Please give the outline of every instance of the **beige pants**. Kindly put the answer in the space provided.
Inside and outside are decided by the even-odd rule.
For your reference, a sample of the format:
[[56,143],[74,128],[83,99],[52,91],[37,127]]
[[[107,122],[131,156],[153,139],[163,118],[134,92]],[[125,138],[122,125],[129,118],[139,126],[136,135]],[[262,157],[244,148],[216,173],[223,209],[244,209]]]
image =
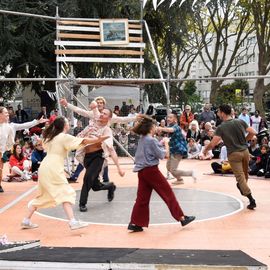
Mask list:
[[182,158],[182,155],[178,154],[173,154],[172,156],[171,154],[168,160],[166,165],[167,169],[177,180],[181,180],[182,178],[182,176],[192,176],[192,170],[182,170],[178,169],[179,164]]
[[247,184],[248,178],[249,158],[249,151],[247,150],[246,150],[238,152],[234,152],[228,155],[228,160],[231,166],[233,172],[239,185],[239,187],[244,196],[251,194],[251,191]]

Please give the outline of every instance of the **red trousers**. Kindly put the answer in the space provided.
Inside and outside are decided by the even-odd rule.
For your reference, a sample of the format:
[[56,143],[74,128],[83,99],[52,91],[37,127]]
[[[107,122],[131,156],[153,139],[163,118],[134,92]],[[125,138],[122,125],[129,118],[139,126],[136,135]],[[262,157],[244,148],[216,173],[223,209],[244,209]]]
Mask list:
[[184,216],[182,209],[181,209],[172,189],[168,183],[167,179],[166,179],[159,170],[157,165],[152,167],[148,167],[138,172],[138,176],[139,180],[136,201],[132,212],[131,219],[131,223],[143,227],[148,227],[149,223],[149,206],[152,190],[155,190],[164,201],[167,205],[173,217],[178,221],[179,221],[182,216]]

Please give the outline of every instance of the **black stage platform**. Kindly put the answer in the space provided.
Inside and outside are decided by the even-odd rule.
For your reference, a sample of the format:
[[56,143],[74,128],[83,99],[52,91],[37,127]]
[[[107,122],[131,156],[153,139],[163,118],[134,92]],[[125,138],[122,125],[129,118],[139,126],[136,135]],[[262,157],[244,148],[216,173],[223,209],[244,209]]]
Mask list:
[[[26,269],[27,262],[32,262],[37,267],[39,262],[48,263],[65,263],[68,270],[72,266],[77,269],[98,269],[184,269],[188,269],[182,266],[193,266],[199,269],[215,267],[215,269],[222,269],[226,268],[231,269],[267,269],[267,266],[252,258],[243,252],[238,250],[181,250],[147,249],[125,248],[73,248],[59,247],[55,248],[51,247],[38,247],[29,249],[0,254],[0,268],[4,270],[1,266],[6,265],[8,261],[13,262],[10,264],[19,266],[21,263],[21,268],[7,268],[10,269]],[[80,268],[80,264],[86,266],[87,263],[89,268]],[[48,264],[48,269],[54,269],[52,264]],[[160,265],[167,266],[167,268],[159,268]],[[38,269],[38,268],[28,268],[31,269]]]

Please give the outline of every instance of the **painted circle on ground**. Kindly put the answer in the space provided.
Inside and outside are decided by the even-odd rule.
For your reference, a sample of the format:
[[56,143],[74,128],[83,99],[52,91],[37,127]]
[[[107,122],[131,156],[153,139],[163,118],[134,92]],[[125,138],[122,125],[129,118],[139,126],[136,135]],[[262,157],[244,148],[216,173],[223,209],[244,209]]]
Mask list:
[[[136,197],[137,188],[133,187],[126,188],[116,188],[115,195],[113,202],[107,202],[107,191],[101,191],[95,192],[91,190],[89,194],[88,202],[87,206],[88,210],[87,212],[80,212],[78,206],[78,201],[80,194],[80,190],[76,191],[77,195],[76,205],[74,206],[75,216],[80,220],[96,224],[125,225],[129,222],[132,210]],[[191,189],[183,189],[173,188],[175,195],[183,211],[187,215],[192,215],[196,216],[196,221],[200,221],[219,218],[233,214],[243,209],[243,205],[241,201],[231,196],[221,193]],[[150,203],[150,224],[167,224],[176,222],[171,215],[167,206],[157,193],[153,191]],[[54,208],[44,209],[37,210],[41,214],[52,218],[67,219],[61,205]]]

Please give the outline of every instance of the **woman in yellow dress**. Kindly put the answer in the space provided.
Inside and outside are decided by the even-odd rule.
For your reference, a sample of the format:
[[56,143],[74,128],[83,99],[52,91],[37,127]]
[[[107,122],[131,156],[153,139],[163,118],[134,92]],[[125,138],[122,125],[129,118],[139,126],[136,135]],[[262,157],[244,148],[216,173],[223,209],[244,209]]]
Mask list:
[[69,225],[72,230],[81,228],[87,226],[87,223],[78,221],[74,217],[72,206],[75,202],[76,194],[74,189],[69,184],[66,178],[64,170],[64,160],[69,151],[91,144],[101,144],[101,142],[108,138],[107,136],[92,138],[80,138],[67,134],[66,134],[70,127],[66,118],[62,117],[57,117],[53,123],[48,128],[44,130],[43,139],[44,147],[47,153],[46,157],[42,161],[38,172],[39,176],[38,183],[38,195],[30,204],[28,213],[21,223],[21,227],[24,229],[30,229],[37,228],[38,224],[33,224],[30,220],[35,211],[39,208],[47,208],[62,204],[69,221]]

